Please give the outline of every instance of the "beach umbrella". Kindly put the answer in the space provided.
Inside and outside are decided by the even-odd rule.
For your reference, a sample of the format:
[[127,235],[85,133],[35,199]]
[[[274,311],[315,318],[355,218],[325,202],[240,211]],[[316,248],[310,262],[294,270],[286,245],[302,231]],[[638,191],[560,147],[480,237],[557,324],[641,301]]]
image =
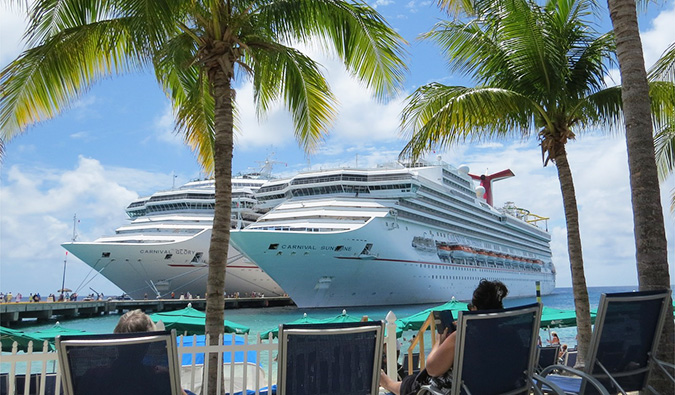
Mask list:
[[68,288],[62,288],[64,289],[60,289],[55,292],[62,293],[60,292],[67,293],[65,292],[69,293],[73,291],[72,290]]
[[[559,328],[566,327],[572,327],[577,326],[576,319],[576,314],[575,310],[561,309],[557,309],[545,306],[544,305],[542,312],[540,328],[550,328],[555,327]],[[595,321],[596,312],[592,311],[590,313],[592,323],[596,322]]]
[[95,334],[92,332],[70,328],[60,326],[62,325],[58,321],[53,327],[46,329],[41,330],[34,332],[30,332],[30,335],[42,340],[47,340],[51,344],[53,344],[56,336],[63,335],[86,335]]
[[[205,335],[194,335],[192,336],[181,336],[177,338],[177,345],[181,347],[181,339],[182,341],[182,347],[202,346],[206,346]],[[246,362],[255,364],[257,360],[257,352],[253,350],[246,352]],[[181,365],[184,366],[192,365],[192,353],[182,354]],[[238,351],[234,353],[234,363],[244,363],[244,351]],[[204,365],[204,353],[195,354],[195,365]],[[223,352],[223,363],[232,363],[232,352]],[[236,335],[234,338],[234,345],[245,345],[244,337]],[[232,335],[227,336],[223,336],[223,345],[232,345]],[[189,351],[189,348],[180,350],[184,351]]]
[[[176,329],[177,334],[182,334],[187,332],[188,335],[201,335],[205,334],[206,313],[193,308],[190,303],[186,308],[174,311],[150,314],[150,318],[156,323],[162,321],[166,330]],[[226,320],[224,320],[224,329],[225,333],[245,334],[250,332],[250,328],[243,325]]]
[[[362,317],[357,317],[348,315],[344,309],[342,314],[332,317],[320,319],[318,318],[311,318],[307,316],[307,313],[304,313],[303,317],[299,319],[286,323],[287,324],[316,324],[335,323],[354,322],[358,322],[362,320]],[[261,333],[261,339],[268,339],[270,332],[273,336],[273,338],[277,338],[279,328],[277,327]]]
[[[0,326],[0,340],[2,351],[11,351],[13,343],[17,342],[18,350],[27,352],[29,343],[33,341],[33,351],[43,351],[44,340],[31,335],[31,334],[18,330],[13,329]],[[49,349],[52,350],[54,349],[52,344],[49,344]]]
[[418,331],[429,316],[432,311],[451,310],[455,319],[457,318],[457,311],[468,311],[468,305],[465,303],[452,299],[452,300],[444,304],[424,310],[420,312],[401,319],[397,320],[397,327],[401,328],[401,330],[411,330]]

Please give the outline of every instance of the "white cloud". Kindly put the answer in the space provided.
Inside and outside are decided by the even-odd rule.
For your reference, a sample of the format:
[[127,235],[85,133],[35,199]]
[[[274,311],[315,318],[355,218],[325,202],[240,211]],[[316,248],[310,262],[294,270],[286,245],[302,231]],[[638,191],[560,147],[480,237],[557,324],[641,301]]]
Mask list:
[[175,123],[174,116],[171,105],[167,104],[163,112],[154,119],[155,136],[157,140],[181,147],[185,144],[184,140],[182,137],[175,133],[174,128]]
[[[171,185],[171,176],[140,171],[135,169],[107,168],[96,160],[80,157],[76,168],[67,171],[42,168],[30,168],[15,166],[6,169],[0,196],[0,234],[1,290],[26,293],[38,291],[56,290],[60,284],[65,253],[60,244],[71,239],[73,230],[73,213],[80,219],[77,230],[80,241],[93,240],[103,235],[114,233],[114,229],[124,223],[128,219],[123,209],[138,196],[137,190],[146,193],[159,189],[168,189]],[[90,272],[89,267],[70,255],[68,259],[68,285],[74,289]],[[107,294],[120,292],[110,282],[99,276],[90,286]]]
[[659,13],[652,21],[648,29],[641,32],[641,36],[646,67],[649,68],[657,61],[666,49],[675,39],[675,2],[671,2],[671,7]]

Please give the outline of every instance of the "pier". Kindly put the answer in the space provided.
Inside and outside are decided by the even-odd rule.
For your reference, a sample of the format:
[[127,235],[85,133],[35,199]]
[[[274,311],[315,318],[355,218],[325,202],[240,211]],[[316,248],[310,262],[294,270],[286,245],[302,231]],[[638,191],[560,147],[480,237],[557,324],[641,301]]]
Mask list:
[[[189,302],[198,310],[206,310],[206,299],[171,299],[84,301],[44,302],[31,303],[27,302],[15,303],[0,303],[0,325],[8,327],[25,319],[35,319],[42,321],[53,319],[75,318],[88,317],[112,313],[122,313],[129,310],[140,309],[148,313],[177,310],[186,307]],[[225,298],[225,309],[248,308],[257,308],[294,305],[289,297],[259,297],[257,298]]]

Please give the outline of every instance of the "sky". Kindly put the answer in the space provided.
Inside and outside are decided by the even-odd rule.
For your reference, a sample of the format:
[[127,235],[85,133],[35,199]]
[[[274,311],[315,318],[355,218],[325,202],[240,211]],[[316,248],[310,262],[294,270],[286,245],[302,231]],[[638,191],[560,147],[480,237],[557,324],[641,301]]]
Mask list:
[[[101,236],[113,234],[115,229],[129,221],[124,210],[132,200],[203,176],[194,155],[173,132],[173,118],[168,101],[150,72],[111,77],[96,84],[58,117],[31,127],[8,143],[0,169],[0,292],[53,294],[60,288],[66,263],[65,286],[85,294],[92,288],[107,295],[122,294],[117,287],[73,256],[67,256],[60,244],[74,238],[73,218],[76,214],[76,241],[92,241]],[[419,86],[431,82],[471,86],[472,82],[460,75],[452,75],[435,45],[415,39],[443,17],[432,1],[368,0],[410,44],[405,90],[385,103],[374,100],[372,94],[345,73],[334,59],[306,50],[323,64],[329,83],[340,103],[338,116],[329,135],[315,153],[307,155],[297,145],[289,115],[281,105],[272,108],[264,119],[257,120],[253,106],[251,84],[244,81],[237,84],[237,101],[240,112],[239,132],[235,138],[233,165],[234,173],[258,169],[267,158],[275,161],[273,175],[284,178],[303,170],[352,166],[367,167],[395,160],[406,142],[399,129],[399,116],[407,95]],[[586,278],[588,286],[637,285],[631,201],[625,139],[622,134],[608,135],[601,132],[580,135],[566,146],[577,194]],[[497,183],[493,188],[496,207],[510,200],[532,212],[550,218],[548,222],[558,287],[571,287],[562,199],[554,165],[543,167],[536,139],[460,145],[443,152],[430,153],[429,160],[441,155],[443,160],[455,166],[467,164],[473,173],[496,172],[509,167],[517,176]],[[646,64],[649,68],[675,38],[675,2],[671,0],[652,5],[639,17]],[[22,50],[21,35],[26,25],[21,14],[0,4],[0,67],[4,68]],[[660,186],[668,242],[671,279],[675,268],[675,216],[668,211],[668,196],[675,188],[673,175]],[[600,2],[602,16],[597,30],[610,31],[605,2]],[[619,72],[614,68],[607,77],[608,84],[619,83]]]

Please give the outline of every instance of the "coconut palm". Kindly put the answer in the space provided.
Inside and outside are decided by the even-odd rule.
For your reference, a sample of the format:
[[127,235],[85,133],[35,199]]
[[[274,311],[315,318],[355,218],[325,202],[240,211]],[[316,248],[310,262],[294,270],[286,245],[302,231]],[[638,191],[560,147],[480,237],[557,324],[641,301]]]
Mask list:
[[[584,355],[590,341],[591,327],[588,296],[584,272],[578,213],[574,185],[566,151],[566,143],[574,139],[577,133],[603,127],[616,127],[621,119],[621,87],[606,88],[603,81],[607,73],[607,62],[614,49],[612,34],[598,34],[590,24],[595,5],[592,0],[567,0],[549,1],[541,6],[532,1],[520,0],[482,1],[440,0],[439,4],[449,10],[462,10],[469,16],[468,20],[443,21],[423,37],[432,39],[441,47],[453,70],[462,72],[473,78],[477,85],[473,87],[453,86],[433,83],[420,87],[411,95],[402,115],[402,127],[410,134],[410,141],[401,154],[416,157],[427,150],[460,142],[500,138],[536,136],[540,142],[544,165],[551,161],[556,166],[562,194],[567,228],[568,249],[578,326],[580,356]],[[655,101],[667,89],[654,89]]]
[[[0,72],[0,131],[5,144],[29,125],[56,116],[94,83],[107,76],[151,68],[173,105],[177,130],[196,153],[205,170],[214,174],[216,203],[209,255],[209,263],[206,330],[213,342],[223,330],[225,266],[229,241],[233,134],[236,109],[234,83],[247,79],[252,82],[257,110],[263,115],[275,100],[282,100],[292,115],[298,141],[308,153],[314,149],[328,130],[335,113],[335,100],[317,63],[293,45],[313,44],[339,57],[348,71],[372,88],[377,97],[383,98],[400,87],[405,68],[402,58],[404,41],[375,10],[361,2],[333,0],[37,0],[30,7],[26,38],[28,49]],[[215,374],[209,372],[210,390],[215,391]]]
[[[635,0],[607,0],[617,45],[616,51],[621,75],[627,148],[630,179],[639,287],[643,290],[668,289],[671,283],[669,273],[666,236],[660,196],[660,188],[653,141],[654,137],[649,96],[649,88],[638,25],[636,4]],[[657,357],[673,364],[675,355],[673,351],[674,337],[672,315],[666,322]],[[660,372],[652,376],[652,384],[659,393],[674,393],[675,386]],[[675,99],[671,97],[669,111],[670,115],[674,114]],[[663,63],[659,73],[667,73],[668,67]],[[657,120],[656,129],[662,129]],[[664,128],[661,133],[666,132],[669,128]]]

